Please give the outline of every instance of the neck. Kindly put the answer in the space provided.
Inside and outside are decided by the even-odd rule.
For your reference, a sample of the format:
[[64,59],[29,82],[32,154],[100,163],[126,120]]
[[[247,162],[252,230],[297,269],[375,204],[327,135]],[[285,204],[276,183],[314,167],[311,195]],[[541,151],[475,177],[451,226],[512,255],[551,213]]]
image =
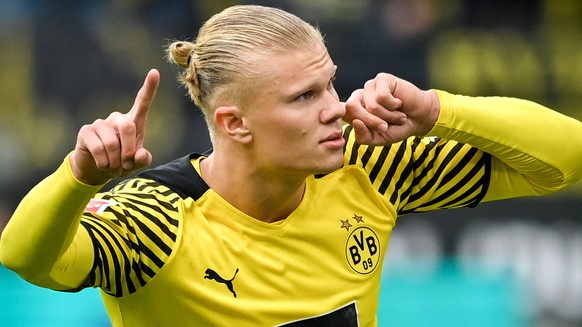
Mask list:
[[[307,176],[288,176],[284,174],[267,173],[262,171],[249,161],[239,160],[240,156],[223,156],[223,153],[216,151],[200,163],[202,177],[211,188],[232,205],[249,216],[264,222],[274,222],[284,219],[294,211],[302,200]],[[236,163],[231,157],[237,157]]]

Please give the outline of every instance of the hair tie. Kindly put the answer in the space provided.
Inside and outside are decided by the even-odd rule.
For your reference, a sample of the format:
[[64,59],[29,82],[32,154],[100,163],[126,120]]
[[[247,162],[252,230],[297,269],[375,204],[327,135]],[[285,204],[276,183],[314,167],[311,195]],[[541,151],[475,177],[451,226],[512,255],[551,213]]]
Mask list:
[[192,50],[188,56],[187,60],[187,64],[189,67],[191,62],[193,51],[195,50]]

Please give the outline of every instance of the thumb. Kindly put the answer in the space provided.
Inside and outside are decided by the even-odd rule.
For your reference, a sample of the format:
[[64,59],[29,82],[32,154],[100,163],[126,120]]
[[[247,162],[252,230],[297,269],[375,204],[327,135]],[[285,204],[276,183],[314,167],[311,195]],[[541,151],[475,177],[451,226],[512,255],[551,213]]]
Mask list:
[[141,169],[149,166],[152,162],[152,155],[147,149],[143,148],[140,148],[135,152],[134,159],[135,164],[133,168],[135,170]]
[[362,121],[358,119],[354,119],[351,123],[352,126],[355,133],[355,138],[357,143],[362,144],[370,144],[374,137],[374,132]]

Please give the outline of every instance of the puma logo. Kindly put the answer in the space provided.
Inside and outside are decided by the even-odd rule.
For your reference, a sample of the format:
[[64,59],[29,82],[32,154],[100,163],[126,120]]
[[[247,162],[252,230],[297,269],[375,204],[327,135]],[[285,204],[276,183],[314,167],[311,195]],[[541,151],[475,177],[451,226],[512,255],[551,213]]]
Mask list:
[[221,283],[226,285],[230,292],[232,292],[233,296],[236,298],[237,296],[232,283],[237,274],[239,270],[237,267],[233,277],[229,280],[227,280],[221,277],[218,273],[213,270],[209,268],[205,271],[206,275],[205,274],[204,279],[207,279],[214,280],[218,283]]

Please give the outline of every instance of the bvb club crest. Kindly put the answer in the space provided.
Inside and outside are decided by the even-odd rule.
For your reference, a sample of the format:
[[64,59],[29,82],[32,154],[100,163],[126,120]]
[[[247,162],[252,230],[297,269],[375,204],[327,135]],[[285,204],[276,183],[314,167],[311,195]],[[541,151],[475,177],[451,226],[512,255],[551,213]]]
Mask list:
[[[354,271],[360,274],[368,274],[374,271],[379,264],[381,251],[379,239],[374,231],[370,227],[359,225],[364,222],[361,216],[354,215],[353,219],[357,221],[358,225],[351,231],[346,242],[345,250],[347,262]],[[350,225],[347,229],[345,225],[342,227],[349,231]]]

